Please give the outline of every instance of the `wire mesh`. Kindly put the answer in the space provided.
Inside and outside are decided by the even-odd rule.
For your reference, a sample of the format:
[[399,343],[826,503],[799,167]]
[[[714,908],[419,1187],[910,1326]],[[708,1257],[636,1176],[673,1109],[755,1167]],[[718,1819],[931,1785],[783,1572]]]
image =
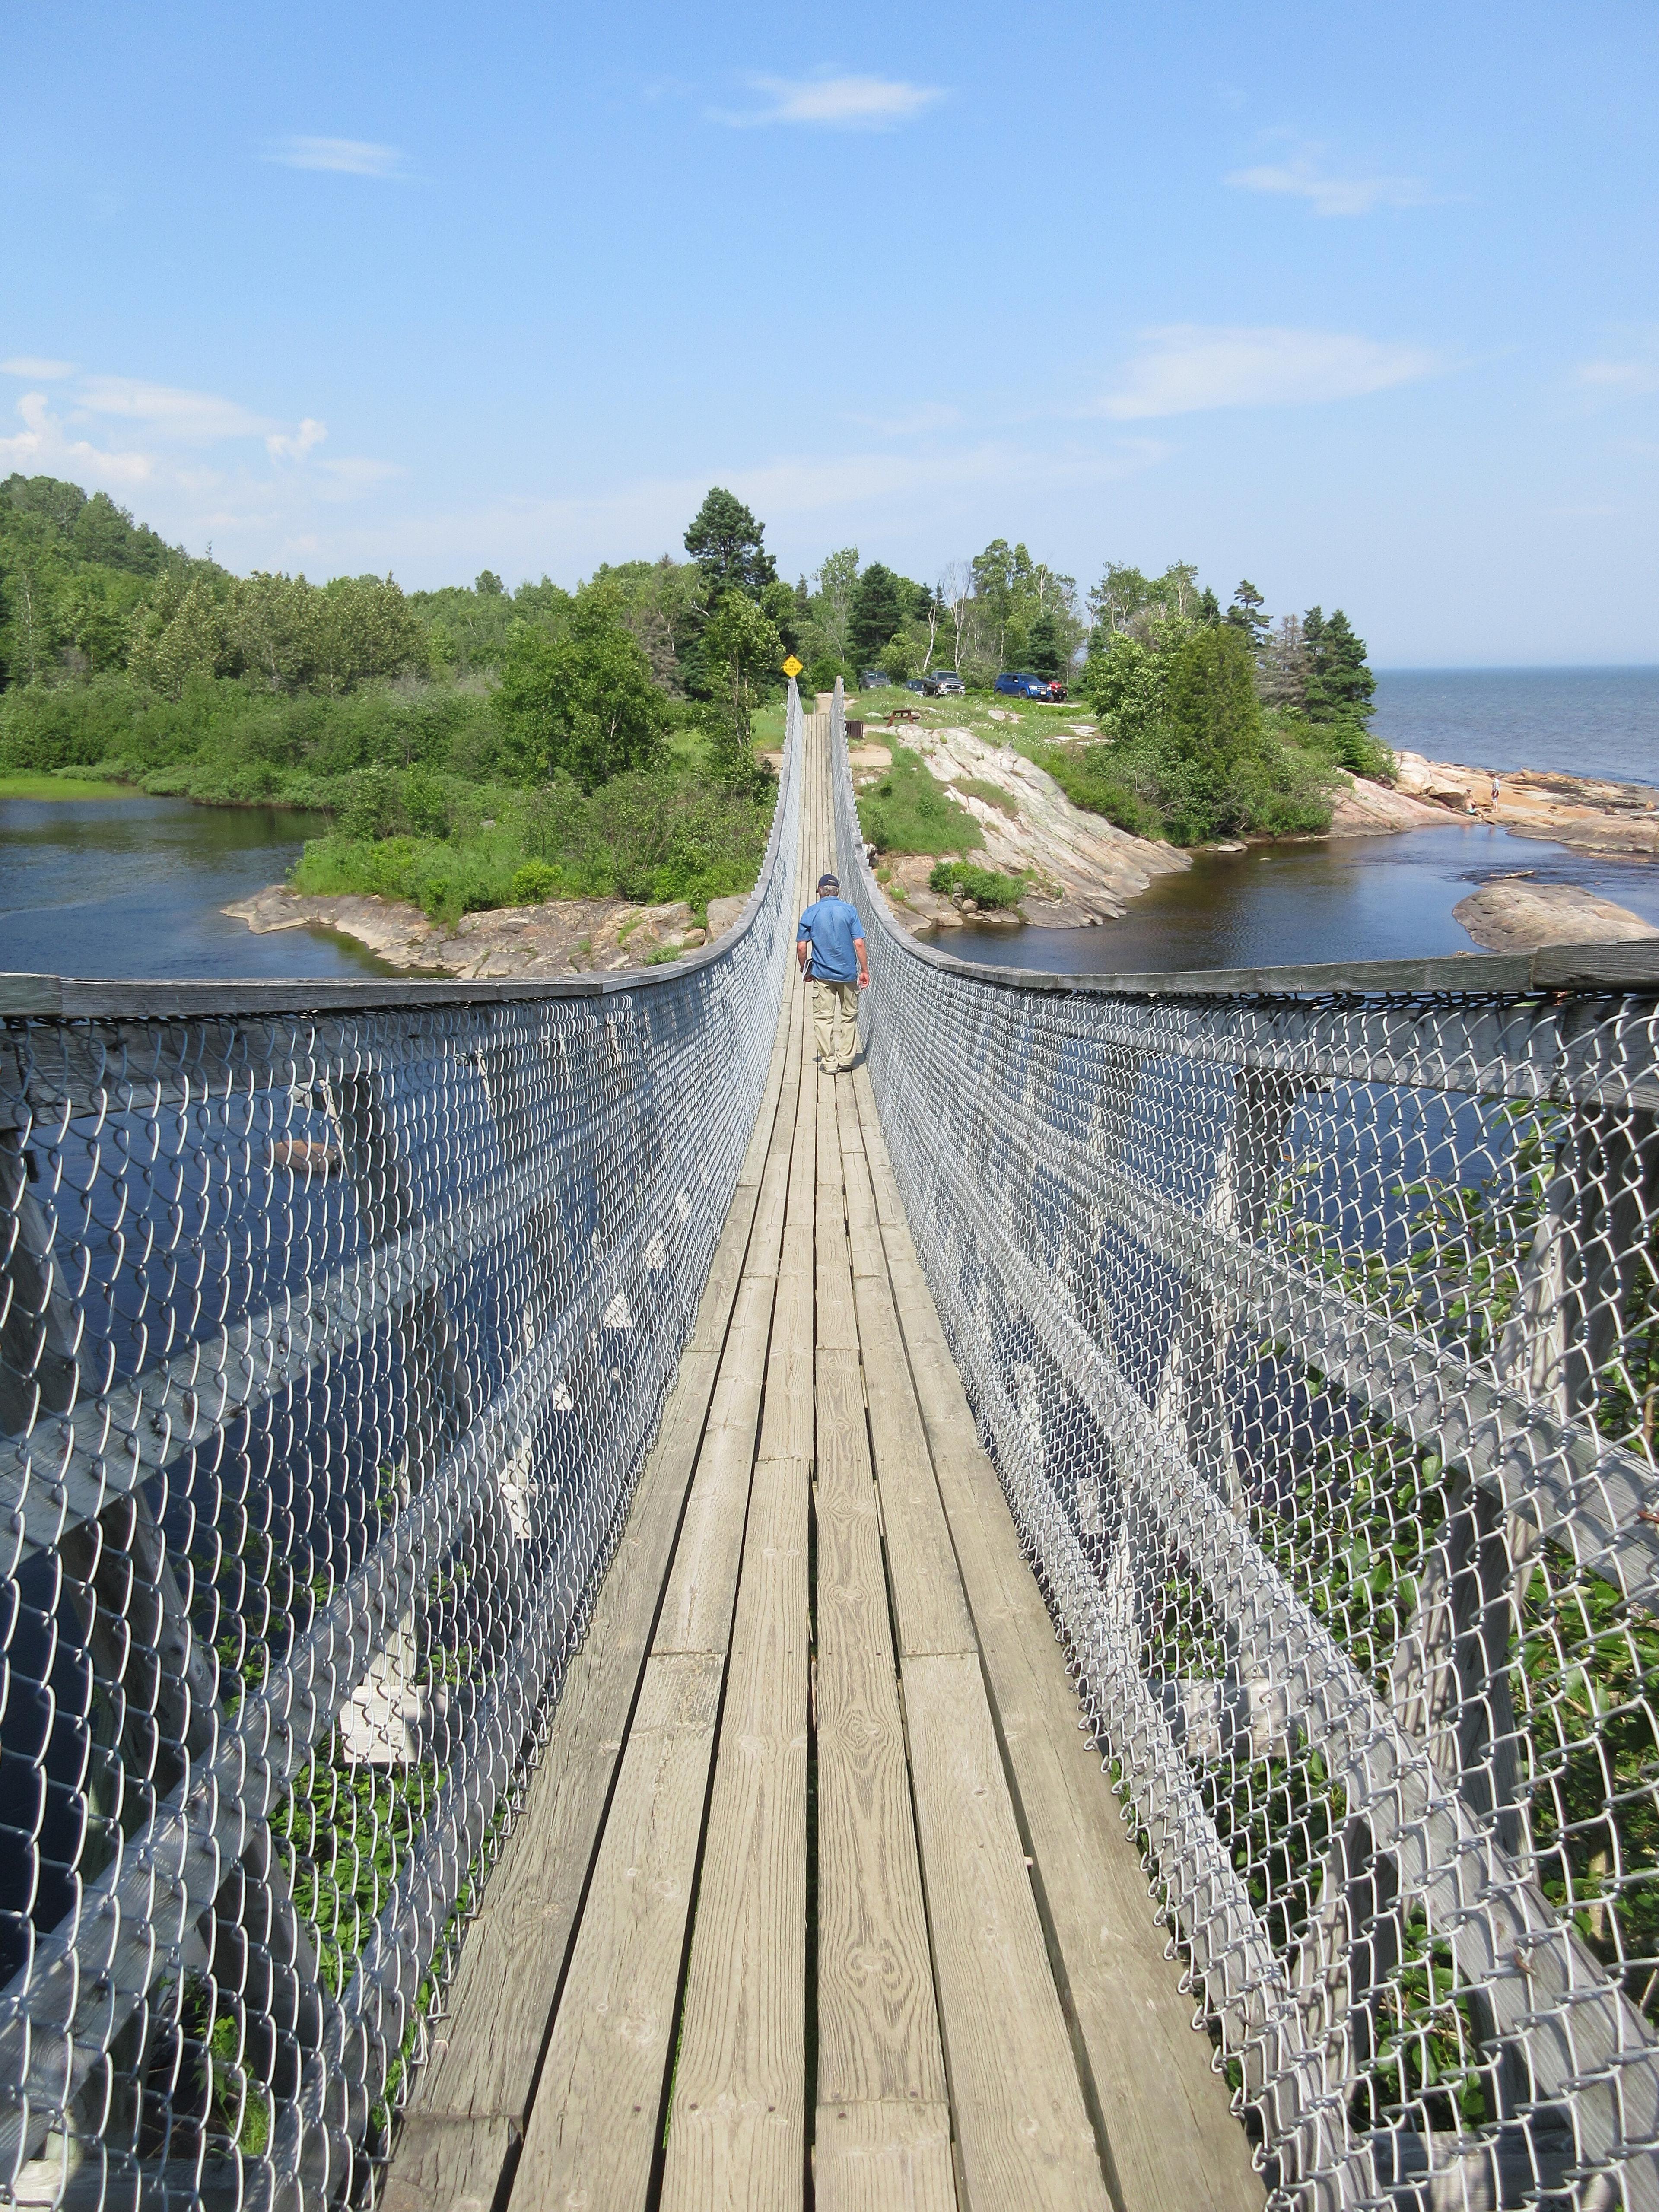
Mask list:
[[1639,993],[1163,994],[1025,987],[919,951],[893,922],[866,865],[838,719],[834,750],[842,879],[872,923],[868,1060],[900,1189],[934,1298],[1154,1886],[1277,2205],[1659,2207],[1659,1006]]
[[0,2195],[13,2203],[322,2205],[372,2195],[373,2165],[431,2001],[556,1698],[691,1326],[762,1095],[792,935],[800,715],[792,689],[786,764],[763,874],[738,929],[689,968],[473,1001],[415,987],[362,985],[351,1010],[239,1012],[8,1021],[0,1060],[0,1541],[5,1552],[0,1750]]

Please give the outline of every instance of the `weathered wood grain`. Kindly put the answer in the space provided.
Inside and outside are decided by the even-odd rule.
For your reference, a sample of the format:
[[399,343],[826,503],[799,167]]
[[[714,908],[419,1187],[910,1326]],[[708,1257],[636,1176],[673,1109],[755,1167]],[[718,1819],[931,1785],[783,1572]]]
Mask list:
[[943,2103],[820,2103],[817,2112],[814,2155],[815,2201],[819,2212],[957,2212],[957,2203],[948,2107]]
[[672,2041],[678,1990],[720,1697],[721,1662],[713,1656],[653,1656],[648,1662],[513,2185],[511,2203],[530,2210],[577,2203],[594,2212],[640,2212],[649,2181]]
[[474,2119],[410,2112],[404,2121],[395,2160],[378,2192],[377,2201],[386,2212],[491,2212],[501,2173],[519,2136],[514,2124],[502,2114]]
[[819,1354],[817,1525],[817,2084],[819,2101],[942,2101],[946,2094],[883,1561],[856,1355],[832,1351]]
[[1106,2212],[1109,2203],[1095,2134],[1076,2067],[991,1723],[977,1656],[918,1655],[903,1659],[905,1709],[934,1960],[956,2123],[970,2203],[978,2211],[1053,2207],[1053,2212]]
[[806,1796],[808,1620],[806,1462],[763,1461],[756,1470],[683,2014],[661,2197],[665,2212],[800,2205],[805,2161]]
[[901,1659],[913,1654],[973,1652],[974,1635],[885,1273],[855,1276],[854,1286],[874,1467],[887,1545],[888,1566]]
[[1057,1976],[1083,2049],[1084,2072],[1104,2135],[1121,2212],[1155,2212],[1178,2203],[1239,2212],[1262,2206],[1265,2192],[1223,2081],[1212,2070],[1210,2041],[1192,2028],[1190,2004],[1179,1992],[1179,1964],[1168,1960],[1138,1857],[1088,1736],[1047,1607],[1025,1559],[994,1468],[979,1444],[975,1424],[905,1223],[888,1224],[882,1233],[913,1376],[977,1633],[995,1724],[1033,1867],[1033,1886]]

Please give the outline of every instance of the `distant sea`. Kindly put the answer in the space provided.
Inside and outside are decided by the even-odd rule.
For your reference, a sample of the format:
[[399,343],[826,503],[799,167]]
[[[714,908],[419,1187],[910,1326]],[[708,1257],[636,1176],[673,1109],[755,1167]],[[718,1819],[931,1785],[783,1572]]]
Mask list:
[[1378,673],[1374,733],[1395,748],[1413,750],[1434,759],[1501,769],[1537,768],[1659,785],[1659,666],[1620,668],[1387,670]]

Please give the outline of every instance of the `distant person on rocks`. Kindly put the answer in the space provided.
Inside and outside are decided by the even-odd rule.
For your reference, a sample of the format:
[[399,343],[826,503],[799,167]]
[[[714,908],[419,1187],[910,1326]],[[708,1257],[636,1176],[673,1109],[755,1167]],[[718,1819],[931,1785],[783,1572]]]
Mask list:
[[840,897],[838,877],[827,872],[817,882],[816,900],[800,917],[797,941],[798,966],[812,986],[814,1027],[819,1064],[830,1074],[850,1071],[857,1043],[858,994],[870,981],[866,945],[859,916],[852,905]]

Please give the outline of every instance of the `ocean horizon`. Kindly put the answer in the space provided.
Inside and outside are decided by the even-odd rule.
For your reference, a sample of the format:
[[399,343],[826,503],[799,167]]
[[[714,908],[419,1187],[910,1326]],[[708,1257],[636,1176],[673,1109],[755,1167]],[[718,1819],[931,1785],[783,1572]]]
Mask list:
[[1532,768],[1659,785],[1659,665],[1378,669],[1373,732],[1396,750],[1416,750],[1434,758],[1503,770]]

